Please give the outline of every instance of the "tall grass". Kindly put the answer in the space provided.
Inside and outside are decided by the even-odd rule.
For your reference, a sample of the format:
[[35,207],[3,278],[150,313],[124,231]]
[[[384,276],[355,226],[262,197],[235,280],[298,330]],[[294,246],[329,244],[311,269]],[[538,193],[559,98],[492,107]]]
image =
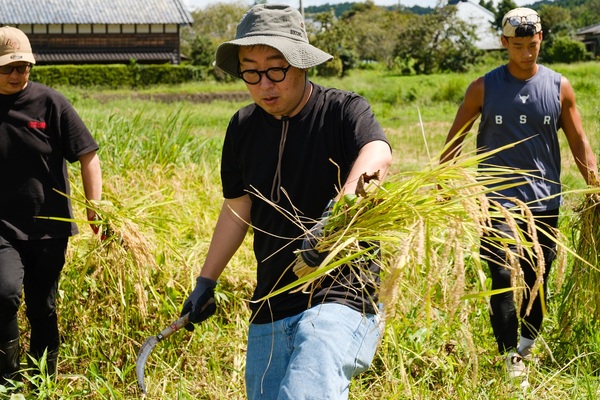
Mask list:
[[[140,396],[135,376],[135,360],[140,344],[176,319],[203,261],[222,200],[219,175],[220,148],[225,128],[232,114],[246,102],[194,103],[174,100],[165,104],[137,98],[134,93],[102,91],[92,93],[74,88],[58,88],[65,92],[99,141],[107,202],[99,206],[115,233],[104,243],[92,235],[87,223],[80,223],[81,234],[72,238],[59,292],[59,321],[62,340],[57,380],[45,385],[52,398],[67,399],[134,399]],[[576,340],[586,343],[585,351],[561,353],[560,333],[562,328],[556,312],[563,296],[553,277],[549,288],[549,313],[535,363],[530,364],[530,391],[523,393],[505,378],[488,319],[486,291],[491,286],[484,266],[466,250],[461,256],[466,266],[464,274],[442,273],[426,260],[408,258],[397,272],[396,313],[387,322],[385,335],[371,370],[352,382],[351,399],[416,399],[597,398],[600,388],[594,357],[600,346],[600,334],[582,327]],[[180,331],[156,346],[145,367],[148,399],[244,399],[245,336],[249,317],[247,303],[256,280],[250,234],[221,278],[217,290],[218,311],[215,316],[198,326],[194,332]],[[393,146],[396,159],[391,173],[410,177],[423,172],[440,151],[460,100],[460,93],[477,74],[404,77],[359,70],[343,80],[315,80],[319,83],[356,91],[369,99]],[[575,86],[585,127],[597,155],[600,148],[598,81],[589,74],[598,64],[559,66]],[[147,92],[239,91],[239,82],[175,88],[150,88]],[[565,188],[576,189],[584,186],[562,138]],[[562,231],[569,239],[578,235],[569,226],[582,196],[575,194],[568,196],[561,222]],[[70,168],[75,198],[83,198],[77,165]],[[439,231],[454,224],[439,217]],[[24,342],[28,337],[25,318],[21,315]],[[84,221],[83,206],[76,202],[74,207]],[[24,388],[24,397],[36,398]],[[473,296],[454,296],[464,292]]]
[[586,354],[585,362],[597,371],[600,354],[599,342],[589,338],[596,338],[600,321],[600,292],[598,288],[600,284],[600,260],[598,252],[600,245],[600,203],[597,196],[587,195],[580,205],[573,222],[573,245],[579,258],[574,258],[571,267],[571,273],[565,284],[562,297],[557,309],[557,320],[561,329],[560,334],[556,335],[556,341],[560,343],[554,357],[562,361],[576,357],[581,354]]

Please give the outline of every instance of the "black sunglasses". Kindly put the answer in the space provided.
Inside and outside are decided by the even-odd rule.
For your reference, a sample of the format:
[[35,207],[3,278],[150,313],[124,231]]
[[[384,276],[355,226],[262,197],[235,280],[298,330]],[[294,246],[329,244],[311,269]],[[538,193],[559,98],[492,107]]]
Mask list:
[[20,74],[24,74],[30,71],[32,66],[31,64],[26,64],[28,65],[22,65],[16,66],[8,65],[0,66],[0,74],[8,75],[11,74],[15,70]]

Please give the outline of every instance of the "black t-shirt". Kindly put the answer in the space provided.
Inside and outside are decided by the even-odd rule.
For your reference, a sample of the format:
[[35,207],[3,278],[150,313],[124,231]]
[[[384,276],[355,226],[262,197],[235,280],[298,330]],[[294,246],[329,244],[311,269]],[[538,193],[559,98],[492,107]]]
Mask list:
[[64,194],[70,195],[66,161],[75,162],[83,155],[98,149],[98,145],[72,106],[64,96],[52,89],[34,82],[29,82],[25,89],[13,95],[0,95],[0,189],[0,234],[22,240],[68,237],[77,233],[77,227],[74,223],[51,220],[35,217],[52,217],[73,218],[70,201]]
[[[362,147],[371,141],[380,140],[388,142],[366,99],[356,94],[335,89],[329,89],[313,84],[313,92],[307,104],[299,114],[290,119],[281,167],[281,195],[278,205],[291,215],[301,219],[307,228],[320,217],[328,201],[338,193]],[[251,219],[254,235],[254,250],[257,261],[257,286],[252,300],[261,299],[269,293],[296,280],[292,267],[296,257],[294,251],[300,248],[303,230],[272,205],[256,196],[257,192],[269,199],[277,166],[283,123],[253,104],[239,110],[230,121],[223,148],[221,174],[225,198],[236,198],[249,193],[252,200]],[[374,304],[377,300],[375,285],[363,286],[346,267],[334,273],[332,278],[326,280],[312,295],[288,292],[270,299],[264,304],[257,302],[251,303],[253,323],[266,323],[297,314],[310,306],[323,302],[343,303],[362,312],[375,313]],[[373,263],[370,267],[372,275],[367,278],[374,284],[378,283],[378,267]]]

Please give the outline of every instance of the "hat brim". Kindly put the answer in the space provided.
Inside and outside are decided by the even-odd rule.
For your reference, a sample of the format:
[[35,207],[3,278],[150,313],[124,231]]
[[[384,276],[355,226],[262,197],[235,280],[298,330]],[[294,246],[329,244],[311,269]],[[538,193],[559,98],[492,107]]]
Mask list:
[[0,66],[7,65],[16,62],[28,62],[32,64],[36,64],[33,54],[29,53],[11,53],[0,57]]
[[240,46],[248,46],[263,45],[272,47],[281,52],[289,64],[296,68],[303,69],[311,68],[331,60],[333,56],[303,41],[298,41],[287,38],[275,36],[256,35],[230,41],[222,44],[217,48],[215,65],[225,72],[238,78],[239,66],[238,51]]

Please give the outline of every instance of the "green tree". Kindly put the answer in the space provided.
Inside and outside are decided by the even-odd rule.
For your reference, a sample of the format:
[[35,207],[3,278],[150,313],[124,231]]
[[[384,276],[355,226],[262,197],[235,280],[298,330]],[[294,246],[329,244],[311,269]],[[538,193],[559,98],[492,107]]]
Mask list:
[[554,5],[543,4],[538,11],[542,22],[542,26],[544,34],[544,40],[551,41],[553,37],[564,36],[568,36],[573,33],[574,29],[572,25],[571,15],[568,9]]
[[479,5],[494,13],[494,14],[496,13],[496,9],[494,3],[494,1],[492,0],[484,1],[486,0],[480,0],[479,3]]
[[[211,64],[214,59],[214,51],[217,45],[224,41],[234,39],[237,25],[247,8],[244,4],[216,3],[216,4],[191,12],[195,23],[190,27],[186,27],[182,29],[182,42],[181,46],[183,54],[189,54],[193,60],[197,60],[204,64],[207,57],[212,60],[207,64]],[[199,52],[203,50],[209,53],[202,55]],[[191,55],[193,51],[194,56]]]
[[332,10],[330,11],[317,14],[312,16],[312,23],[308,26],[311,38],[309,40],[313,45],[334,56],[334,60],[331,61],[317,69],[321,75],[334,76],[342,76],[357,63],[356,53],[352,41],[352,32],[350,26],[340,21]]
[[600,0],[586,0],[583,4],[577,5],[573,7],[569,8],[573,22],[573,25],[578,28],[581,28],[599,23],[600,23]]
[[403,25],[408,24],[414,14],[407,13],[399,11],[391,11],[379,6],[372,5],[368,6],[369,3],[355,3],[362,6],[353,7],[352,11],[343,15],[343,22],[352,26],[352,40],[358,57],[362,60],[372,60],[385,63],[390,69],[393,64],[393,52],[397,41],[397,37],[394,33]]
[[456,14],[456,7],[448,6],[437,10],[434,14],[413,17],[411,21],[399,28],[394,55],[401,68],[405,69],[410,68],[417,74],[427,74],[446,71],[465,71],[481,57],[481,52],[472,44],[475,40],[474,28],[458,18]]
[[191,61],[193,65],[210,66],[214,60],[214,56],[216,48],[213,42],[207,37],[202,35],[197,35],[193,40],[191,44],[191,50],[190,55]]
[[542,22],[544,42],[540,54],[540,58],[546,62],[570,62],[581,61],[586,58],[585,46],[581,43],[572,39],[576,30],[573,23],[569,9],[555,5],[543,4],[538,11]]
[[504,15],[509,11],[514,8],[518,7],[516,3],[512,0],[501,0],[498,5],[497,10],[495,14],[495,20],[493,24],[497,29],[502,29],[502,20]]

